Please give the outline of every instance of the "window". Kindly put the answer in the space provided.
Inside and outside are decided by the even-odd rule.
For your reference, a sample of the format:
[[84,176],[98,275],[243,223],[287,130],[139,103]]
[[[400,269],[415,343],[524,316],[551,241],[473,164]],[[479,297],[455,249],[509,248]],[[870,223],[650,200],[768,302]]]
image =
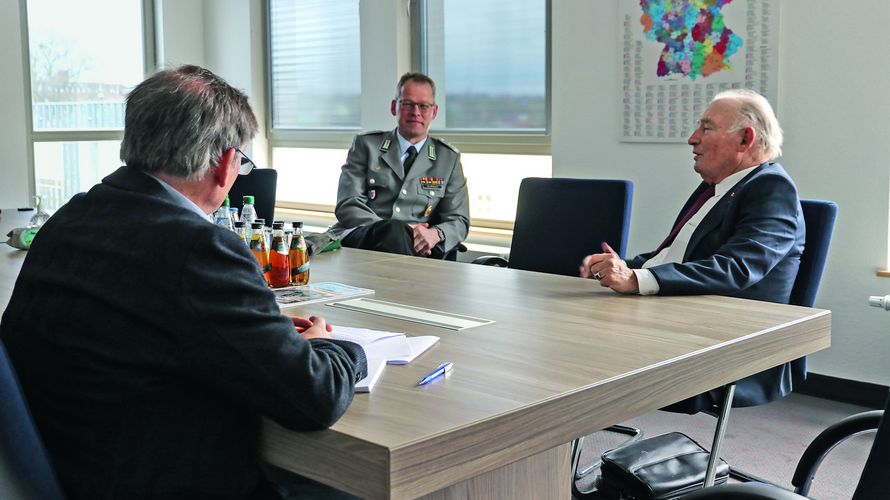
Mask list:
[[271,0],[269,5],[270,29],[271,112],[273,129],[359,129],[361,120],[361,79],[359,25],[359,0]]
[[360,130],[377,130],[396,126],[389,108],[399,74],[412,68],[427,72],[437,83],[438,118],[432,124],[431,135],[444,138],[461,150],[469,188],[471,212],[474,227],[510,228],[515,215],[518,186],[524,176],[552,176],[549,140],[549,0],[519,0],[510,3],[463,0],[430,0],[360,5],[358,0],[268,0],[270,107],[269,149],[273,167],[279,171],[278,205],[290,208],[333,213],[339,176],[352,136]]
[[28,0],[26,4],[29,48],[31,109],[35,184],[47,210],[55,210],[75,194],[88,189],[120,165],[118,152],[123,128],[125,96],[130,89],[141,81],[145,72],[146,62],[143,40],[143,2],[139,0],[84,0],[77,2],[60,2],[53,0]]
[[524,131],[545,132],[547,128],[547,0],[513,0],[509,4],[471,0],[427,0],[421,13],[420,26],[421,47],[419,56],[420,67],[438,83],[439,90],[437,100],[445,112],[433,125],[437,130],[474,131]]

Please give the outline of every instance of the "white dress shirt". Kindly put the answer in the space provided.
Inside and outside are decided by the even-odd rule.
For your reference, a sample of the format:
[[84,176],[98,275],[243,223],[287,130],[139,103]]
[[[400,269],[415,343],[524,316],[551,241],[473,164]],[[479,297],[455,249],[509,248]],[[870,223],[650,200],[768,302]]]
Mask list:
[[405,139],[396,129],[396,134],[399,144],[401,153],[400,160],[403,165],[408,155],[408,148],[413,147],[417,150],[418,154],[422,151],[422,148],[428,139],[428,136],[421,141],[415,144],[411,144],[411,142],[407,139]]
[[167,191],[180,206],[196,213],[209,222],[213,223],[213,215],[204,213],[202,209],[191,200],[160,178],[146,172],[142,172],[159,182],[163,188]]

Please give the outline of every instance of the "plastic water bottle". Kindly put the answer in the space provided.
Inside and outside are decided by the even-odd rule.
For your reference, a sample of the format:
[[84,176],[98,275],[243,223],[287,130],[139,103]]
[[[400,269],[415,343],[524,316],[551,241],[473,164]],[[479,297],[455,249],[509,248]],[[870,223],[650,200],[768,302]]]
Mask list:
[[230,230],[235,230],[233,225],[230,214],[230,202],[227,195],[223,203],[214,213],[214,222],[218,225]]
[[241,212],[241,220],[247,226],[251,225],[257,218],[256,211],[254,205],[254,196],[247,195],[243,197],[243,206]]
[[241,221],[236,221],[233,226],[234,226],[234,231],[245,243],[245,244],[249,246],[250,240],[250,235],[247,228],[245,228],[245,224]]

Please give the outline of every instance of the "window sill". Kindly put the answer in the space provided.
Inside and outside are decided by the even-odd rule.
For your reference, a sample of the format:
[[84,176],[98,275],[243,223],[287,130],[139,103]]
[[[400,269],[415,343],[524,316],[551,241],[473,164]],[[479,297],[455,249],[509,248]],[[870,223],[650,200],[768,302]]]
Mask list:
[[[484,227],[471,227],[468,237],[464,242],[468,250],[482,254],[491,254],[503,256],[508,254],[512,238],[512,230]],[[315,211],[289,208],[277,206],[275,210],[277,220],[283,220],[288,222],[297,221],[303,221],[306,230],[312,232],[322,232],[336,222],[336,217],[330,212]]]
[[890,278],[890,270],[879,270],[875,273],[879,277],[883,277]]

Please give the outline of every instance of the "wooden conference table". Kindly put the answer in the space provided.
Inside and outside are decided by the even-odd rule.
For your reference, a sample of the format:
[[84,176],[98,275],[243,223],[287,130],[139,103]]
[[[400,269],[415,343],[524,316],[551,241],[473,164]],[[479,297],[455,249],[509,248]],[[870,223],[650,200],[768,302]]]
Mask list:
[[[494,320],[493,324],[455,331],[326,306],[287,309],[291,313],[323,315],[335,324],[442,337],[438,344],[407,366],[387,366],[372,394],[358,394],[344,417],[329,430],[310,433],[288,432],[270,421],[265,424],[263,448],[269,462],[362,496],[374,498],[570,498],[570,440],[830,346],[830,311],[714,296],[674,297],[620,296],[591,280],[498,268],[345,249],[312,259],[311,281],[333,281],[376,290],[375,299]],[[448,376],[426,386],[415,386],[423,375],[447,360],[456,366]]]
[[[388,366],[371,394],[357,394],[346,415],[329,430],[306,433],[290,432],[267,420],[263,428],[263,455],[269,462],[367,498],[570,498],[570,440],[829,346],[831,315],[828,311],[714,296],[674,297],[621,296],[600,287],[596,281],[497,268],[345,249],[312,258],[311,281],[333,281],[376,290],[375,299],[494,320],[493,324],[456,331],[321,305],[285,309],[287,313],[323,315],[335,324],[442,337],[439,343],[407,366]],[[4,309],[25,253],[0,244],[0,306]],[[423,375],[446,360],[456,365],[447,377],[421,387],[415,385]],[[33,212],[22,216],[5,209],[0,217],[0,235],[26,222]]]

